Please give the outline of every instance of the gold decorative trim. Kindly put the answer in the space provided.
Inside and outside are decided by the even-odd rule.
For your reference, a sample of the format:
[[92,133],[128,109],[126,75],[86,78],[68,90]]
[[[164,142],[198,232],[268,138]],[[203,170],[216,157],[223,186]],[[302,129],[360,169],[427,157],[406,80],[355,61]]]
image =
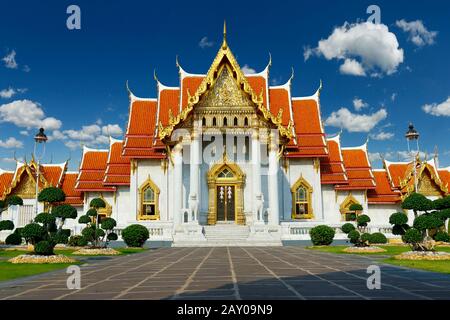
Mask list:
[[[235,187],[235,222],[240,225],[245,225],[245,215],[243,211],[243,194],[245,182],[245,175],[238,165],[234,163],[229,163],[225,153],[222,162],[214,164],[207,174],[207,181],[209,193],[209,207],[207,221],[208,225],[214,225],[217,221],[217,185],[230,185]],[[228,168],[233,174],[233,178],[219,178],[218,175],[224,168]]]
[[[150,177],[150,175],[148,175],[148,177],[146,181],[139,187],[139,207],[137,215],[137,220],[159,220],[160,218],[159,201],[160,190],[159,188],[153,181]],[[155,200],[155,215],[152,216],[144,215],[142,211],[143,207],[144,191],[149,187],[154,190]]]
[[341,217],[344,217],[343,220],[344,221],[345,221],[345,217],[344,216],[349,212],[350,212],[349,207],[353,204],[360,204],[360,202],[349,192],[348,196],[346,197],[342,203],[341,202],[340,209]]
[[[291,188],[292,207],[291,211],[291,215],[292,219],[313,219],[314,217],[313,211],[312,202],[313,187],[300,175],[300,177]],[[306,189],[307,193],[307,198],[308,210],[307,214],[299,215],[297,215],[295,210],[297,201],[296,202],[296,197],[297,189],[302,186]]]
[[280,112],[277,116],[273,116],[271,112],[263,105],[263,90],[257,95],[252,89],[236,60],[227,43],[225,35],[224,36],[223,43],[207,73],[193,96],[187,90],[188,98],[188,104],[176,117],[169,113],[169,123],[165,128],[160,121],[158,125],[159,137],[162,140],[170,137],[175,127],[185,120],[200,100],[201,96],[213,86],[218,77],[218,71],[222,63],[222,61],[226,59],[236,77],[235,79],[239,86],[249,96],[251,100],[256,106],[256,110],[260,111],[263,116],[264,120],[272,123],[277,127],[281,135],[289,139],[292,139],[292,130],[293,124],[291,120],[286,128],[282,124],[282,115]]

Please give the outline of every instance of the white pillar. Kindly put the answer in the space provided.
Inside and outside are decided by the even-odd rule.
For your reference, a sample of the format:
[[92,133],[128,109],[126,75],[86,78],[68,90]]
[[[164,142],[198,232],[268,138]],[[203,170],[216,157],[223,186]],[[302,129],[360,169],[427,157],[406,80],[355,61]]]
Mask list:
[[269,224],[275,225],[279,225],[279,212],[278,189],[278,148],[276,144],[271,142],[269,146],[269,168],[268,177],[269,205],[270,213],[269,220]]
[[199,168],[200,160],[199,162],[200,152],[200,143],[198,130],[196,129],[194,123],[194,128],[191,136],[190,157],[190,193],[189,197],[190,203],[190,210],[194,210],[194,221],[198,221],[198,214],[199,200],[200,202],[199,195]]
[[263,219],[263,207],[261,189],[261,170],[260,147],[259,134],[258,129],[254,129],[252,135],[252,165],[253,187],[253,192],[254,196],[253,200],[254,222],[261,222]]
[[179,142],[173,149],[172,153],[173,157],[174,165],[174,186],[172,190],[173,191],[174,207],[173,205],[174,211],[174,225],[182,224],[184,216],[182,217],[183,198],[182,177],[182,164],[183,160],[182,155],[182,146]]

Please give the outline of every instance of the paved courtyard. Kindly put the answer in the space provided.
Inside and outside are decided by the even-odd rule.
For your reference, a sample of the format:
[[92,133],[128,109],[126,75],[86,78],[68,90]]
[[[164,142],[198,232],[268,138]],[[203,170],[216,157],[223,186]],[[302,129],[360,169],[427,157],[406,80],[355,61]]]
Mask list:
[[0,299],[189,299],[367,299],[450,299],[450,275],[407,269],[381,264],[381,290],[369,290],[366,285],[368,275],[366,271],[368,266],[378,262],[372,258],[350,255],[337,255],[313,251],[300,247],[259,248],[253,247],[219,247],[215,248],[162,248],[133,255],[91,260],[81,267],[81,290],[69,290],[66,286],[67,274],[64,270],[20,280],[0,284]]

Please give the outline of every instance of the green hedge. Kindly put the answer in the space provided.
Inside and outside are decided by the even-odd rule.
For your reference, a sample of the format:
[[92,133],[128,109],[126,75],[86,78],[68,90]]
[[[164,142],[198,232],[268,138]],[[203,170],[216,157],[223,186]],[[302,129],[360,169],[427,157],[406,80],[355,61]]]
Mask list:
[[333,241],[335,234],[335,233],[334,229],[328,226],[324,225],[320,225],[315,227],[310,230],[310,234],[311,240],[314,245],[330,245]]

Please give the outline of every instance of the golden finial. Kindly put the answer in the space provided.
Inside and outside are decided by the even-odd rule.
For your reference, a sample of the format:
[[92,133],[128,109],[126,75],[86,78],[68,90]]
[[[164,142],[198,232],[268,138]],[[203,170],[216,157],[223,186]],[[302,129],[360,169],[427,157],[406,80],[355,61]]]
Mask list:
[[226,32],[226,22],[224,19],[223,32],[223,41],[222,48],[225,49],[227,48]]

